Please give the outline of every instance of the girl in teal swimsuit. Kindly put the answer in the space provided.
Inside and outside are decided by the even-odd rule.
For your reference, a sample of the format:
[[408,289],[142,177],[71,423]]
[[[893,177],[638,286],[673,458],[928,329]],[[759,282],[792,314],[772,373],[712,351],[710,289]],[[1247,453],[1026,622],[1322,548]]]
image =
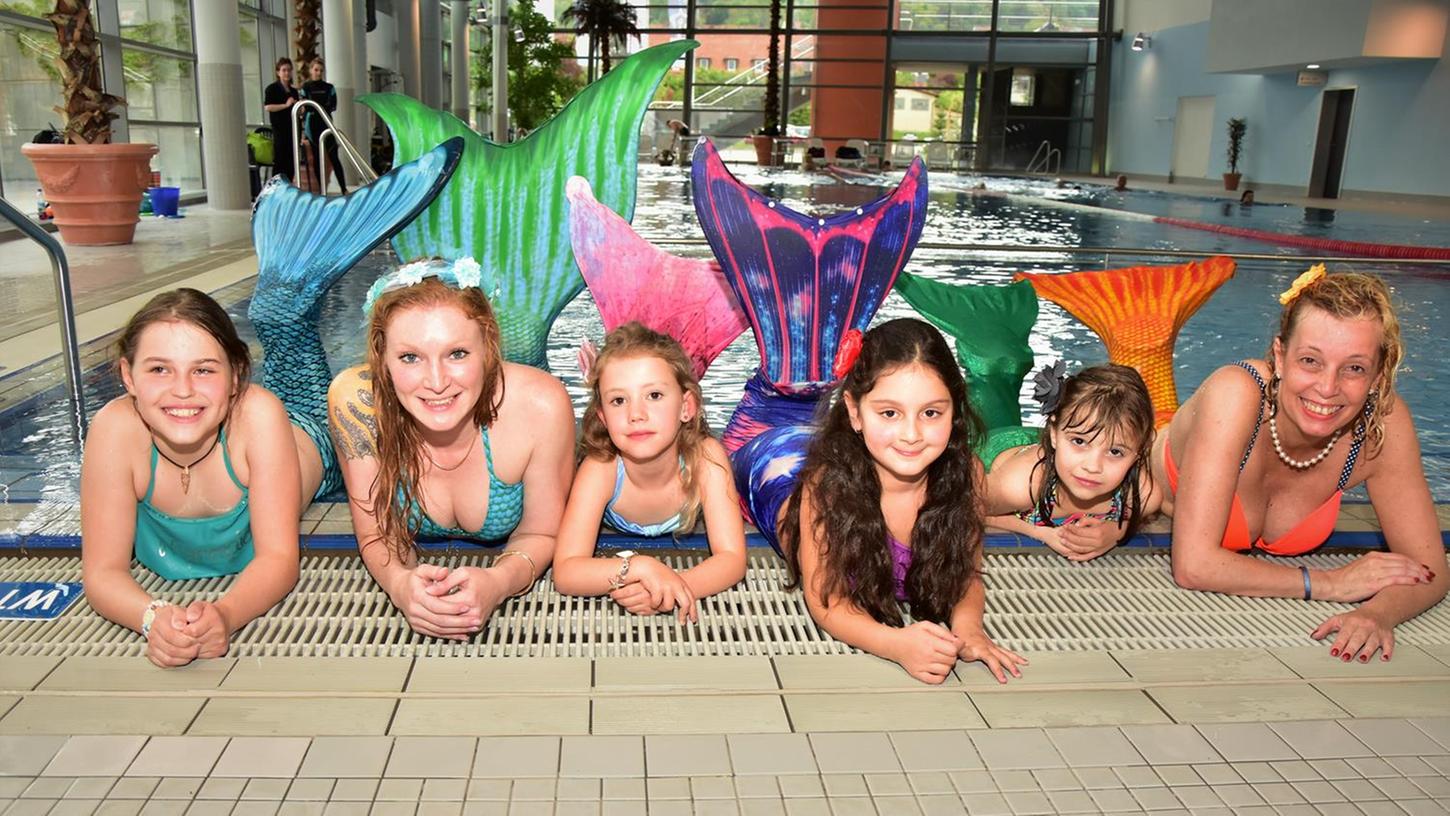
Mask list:
[[[268,389],[249,383],[250,355],[227,314],[212,298],[194,289],[180,289],[154,297],[128,323],[119,342],[119,371],[127,392],[98,411],[85,444],[81,489],[84,584],[89,603],[105,617],[144,634],[151,662],[167,667],[226,654],[232,633],[271,607],[291,589],[298,576],[298,521],[301,512],[322,481],[322,464],[313,442],[290,421],[284,404]],[[152,598],[131,574],[132,557],[160,577],[176,580],[238,574],[225,595],[214,601]],[[251,514],[252,506],[265,506],[268,513]]]
[[[504,599],[527,591],[550,564],[572,474],[573,411],[561,382],[541,370],[502,361],[498,323],[481,288],[481,269],[471,258],[456,261],[426,260],[408,264],[377,280],[367,298],[367,364],[340,373],[329,390],[329,418],[347,489],[354,528],[366,567],[416,631],[430,636],[462,640],[474,635]],[[451,569],[421,560],[415,544],[420,536],[508,543],[487,569],[465,566]]]
[[1038,539],[1071,560],[1084,561],[1098,556],[1135,534],[1145,516],[1157,511],[1160,495],[1153,488],[1150,468],[1145,467],[1154,439],[1154,412],[1146,386],[1135,368],[1112,364],[1086,368],[1073,377],[1060,379],[1060,365],[1037,376],[1048,423],[1044,429],[1008,428],[993,430],[980,452],[988,470],[987,521],[989,525]]
[[[565,594],[593,596],[607,593],[626,610],[638,614],[677,611],[680,620],[697,619],[695,600],[724,590],[744,578],[746,564],[743,519],[724,446],[710,436],[702,412],[702,395],[688,357],[678,341],[631,321],[612,331],[585,377],[592,396],[584,414],[579,466],[562,526],[554,578],[557,588]],[[600,520],[621,532],[648,537],[689,533],[703,515],[712,556],[680,574],[656,558],[625,551],[616,557],[594,558]]]

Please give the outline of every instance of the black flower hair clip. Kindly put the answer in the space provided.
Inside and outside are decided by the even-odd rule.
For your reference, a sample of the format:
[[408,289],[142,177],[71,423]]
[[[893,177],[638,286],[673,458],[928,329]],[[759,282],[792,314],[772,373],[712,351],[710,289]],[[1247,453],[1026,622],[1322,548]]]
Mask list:
[[1066,378],[1065,361],[1059,360],[1055,362],[1045,365],[1033,375],[1033,398],[1039,402],[1045,415],[1051,415],[1056,411],[1060,402]]

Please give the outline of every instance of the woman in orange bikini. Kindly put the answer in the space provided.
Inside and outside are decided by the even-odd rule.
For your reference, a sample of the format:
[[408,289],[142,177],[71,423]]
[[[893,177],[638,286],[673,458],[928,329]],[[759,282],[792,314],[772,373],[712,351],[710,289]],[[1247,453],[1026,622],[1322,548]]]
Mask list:
[[[1153,448],[1154,479],[1170,488],[1162,510],[1173,517],[1172,563],[1174,579],[1181,587],[1242,595],[1363,603],[1354,611],[1329,617],[1310,635],[1317,640],[1332,636],[1330,654],[1338,660],[1368,662],[1378,650],[1383,661],[1393,657],[1394,627],[1440,602],[1450,587],[1440,529],[1424,474],[1412,419],[1395,392],[1395,377],[1404,349],[1386,286],[1375,277],[1351,273],[1326,275],[1320,265],[1301,275],[1279,299],[1284,307],[1268,359],[1239,362],[1216,370],[1181,408]],[[1365,483],[1390,552],[1372,552],[1336,570],[1313,569],[1245,555],[1257,551],[1279,556],[1302,555],[1320,546],[1333,531],[1343,491]]]

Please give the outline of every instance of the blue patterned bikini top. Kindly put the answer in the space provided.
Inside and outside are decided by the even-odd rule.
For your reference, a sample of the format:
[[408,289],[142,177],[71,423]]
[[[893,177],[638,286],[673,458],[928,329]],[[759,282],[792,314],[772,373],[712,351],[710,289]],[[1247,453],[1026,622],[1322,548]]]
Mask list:
[[[1103,513],[1086,513],[1081,515],[1103,521],[1122,522],[1124,513],[1124,485],[1119,485],[1112,495],[1109,509]],[[1054,517],[1049,521],[1042,518],[1038,511],[1038,507],[1034,506],[1028,510],[1017,513],[1018,517],[1036,526],[1048,526],[1055,527],[1060,526],[1070,517]],[[1054,509],[1058,506],[1057,485],[1053,484],[1050,489],[1047,504],[1050,509]]]
[[240,482],[233,469],[224,428],[219,430],[219,446],[227,474],[242,493],[234,508],[215,516],[197,517],[179,517],[161,511],[152,504],[158,455],[155,445],[151,446],[150,463],[151,474],[146,493],[137,506],[133,552],[140,563],[165,579],[178,580],[213,577],[240,573],[254,558],[249,509],[249,490]]
[[469,531],[454,527],[443,527],[429,518],[416,501],[409,509],[410,521],[418,521],[419,536],[440,538],[463,538],[490,541],[506,539],[520,523],[523,513],[523,482],[507,483],[498,478],[495,472],[488,429],[482,428],[481,433],[484,446],[489,483],[487,513],[482,526],[478,531]]
[[[603,521],[617,531],[645,537],[657,537],[676,532],[680,528],[681,519],[678,512],[670,518],[660,522],[644,525],[636,523],[619,515],[613,508],[620,497],[626,474],[623,457],[616,457],[616,479],[613,494],[604,511]],[[683,469],[684,461],[682,456],[680,463]]]

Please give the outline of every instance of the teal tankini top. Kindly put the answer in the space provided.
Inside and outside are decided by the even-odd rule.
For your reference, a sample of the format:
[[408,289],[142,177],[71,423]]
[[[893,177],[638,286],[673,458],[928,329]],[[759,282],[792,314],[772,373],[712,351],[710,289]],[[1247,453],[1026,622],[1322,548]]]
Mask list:
[[485,453],[489,481],[487,513],[481,528],[474,532],[455,527],[443,527],[430,519],[416,501],[409,509],[410,521],[418,525],[418,536],[437,538],[463,538],[490,541],[506,539],[520,523],[523,513],[523,482],[507,483],[498,478],[495,472],[488,429],[482,427],[481,432]]
[[216,516],[189,518],[173,516],[158,509],[150,502],[154,491],[158,452],[153,443],[150,458],[150,479],[145,496],[137,506],[134,551],[137,561],[165,579],[178,580],[215,577],[240,573],[255,556],[250,525],[248,488],[240,483],[233,469],[224,428],[219,431],[219,444],[227,474],[241,491],[241,498],[231,510]]

